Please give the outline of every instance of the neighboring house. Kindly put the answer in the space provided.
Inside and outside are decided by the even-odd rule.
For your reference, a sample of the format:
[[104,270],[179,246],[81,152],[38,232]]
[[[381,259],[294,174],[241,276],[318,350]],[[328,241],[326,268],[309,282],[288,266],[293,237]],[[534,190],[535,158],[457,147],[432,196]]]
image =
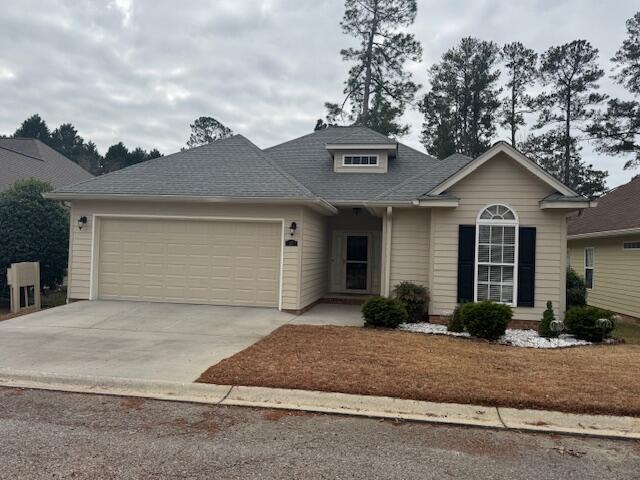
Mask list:
[[0,138],[0,191],[8,190],[16,181],[33,178],[50,183],[54,188],[58,188],[77,183],[94,177],[78,165],[37,139],[27,138]]
[[624,185],[618,187],[599,198],[597,207],[584,212],[569,221],[569,247],[570,265],[586,282],[588,304],[640,319],[640,176]]
[[441,161],[363,127],[332,127],[262,150],[241,135],[149,161],[58,190],[47,196],[72,202],[69,293],[70,299],[114,299],[275,307],[299,312],[331,293],[389,294],[397,283],[406,280],[426,285],[431,291],[430,315],[450,315],[458,302],[489,298],[515,306],[514,319],[539,320],[549,299],[561,317],[565,309],[566,213],[587,207],[591,204],[502,141],[475,160],[458,154]]

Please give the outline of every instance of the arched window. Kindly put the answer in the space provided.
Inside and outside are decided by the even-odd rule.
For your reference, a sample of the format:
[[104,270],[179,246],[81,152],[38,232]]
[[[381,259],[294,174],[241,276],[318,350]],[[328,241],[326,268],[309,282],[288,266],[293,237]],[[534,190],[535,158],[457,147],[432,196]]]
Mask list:
[[514,210],[506,205],[495,204],[486,207],[479,213],[476,223],[476,271],[475,300],[490,300],[515,306],[517,295],[517,258],[518,236],[518,218]]

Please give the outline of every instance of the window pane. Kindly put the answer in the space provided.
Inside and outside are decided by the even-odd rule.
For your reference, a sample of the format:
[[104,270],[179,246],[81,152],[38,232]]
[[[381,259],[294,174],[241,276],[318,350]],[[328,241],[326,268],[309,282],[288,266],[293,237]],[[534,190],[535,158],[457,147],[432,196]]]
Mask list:
[[373,165],[377,165],[378,161],[377,163],[377,158],[376,156],[372,156],[371,158],[370,156],[370,164]]
[[586,288],[590,288],[589,289],[593,288],[593,269],[589,268],[588,268],[586,269],[585,270],[585,280]]
[[489,252],[489,246],[480,244],[478,248],[478,262],[487,263],[490,261]]
[[367,261],[368,257],[368,236],[353,236],[349,235],[347,238],[347,261]]
[[500,285],[489,285],[489,299],[493,301],[500,302],[501,300],[501,289]]
[[502,282],[508,284],[513,284],[514,276],[514,267],[510,266],[506,266],[502,267]]
[[491,227],[487,225],[480,225],[479,228],[479,242],[482,243],[490,243],[490,239]]
[[486,284],[478,284],[478,300],[488,300],[488,285]]
[[502,280],[502,267],[497,266],[494,266],[490,267],[490,282],[493,283],[500,283]]
[[496,226],[492,226],[491,229],[491,243],[496,244],[501,244],[503,241],[503,233],[504,227]]
[[585,266],[588,267],[593,267],[593,260],[594,252],[593,248],[589,248],[585,249]]
[[343,160],[345,165],[350,165],[352,162],[352,157],[348,156],[345,156]]
[[352,290],[366,290],[367,286],[367,263],[347,263],[346,268],[346,288]]
[[504,243],[510,245],[515,245],[516,227],[513,227],[509,226],[507,227],[503,227],[504,229]]
[[513,301],[513,287],[511,286],[503,285],[502,290],[502,292],[501,301],[505,303],[512,303]]
[[479,265],[478,268],[478,281],[481,282],[487,282],[489,279],[489,271],[490,267],[486,265]]
[[491,248],[491,252],[490,259],[491,263],[502,263],[502,246],[498,245],[492,245]]
[[515,247],[513,246],[505,246],[503,250],[503,263],[514,263],[515,261]]

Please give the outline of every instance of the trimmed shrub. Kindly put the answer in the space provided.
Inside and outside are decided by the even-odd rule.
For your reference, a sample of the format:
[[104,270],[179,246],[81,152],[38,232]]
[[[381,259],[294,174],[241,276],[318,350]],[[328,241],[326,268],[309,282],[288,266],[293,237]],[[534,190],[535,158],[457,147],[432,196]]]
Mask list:
[[393,296],[404,304],[408,313],[410,322],[418,322],[422,321],[427,310],[429,299],[428,288],[405,280],[393,288]]
[[543,317],[539,325],[538,330],[539,335],[547,338],[556,337],[559,335],[559,331],[554,331],[551,327],[552,322],[556,320],[551,301],[547,301],[546,305],[546,309],[543,314]]
[[460,307],[460,313],[465,329],[470,335],[490,340],[496,340],[504,334],[509,323],[512,317],[512,308],[509,306],[488,301],[480,301],[482,302],[466,303]]
[[582,306],[586,305],[586,286],[584,281],[572,268],[568,268],[566,276],[566,295],[567,307]]
[[565,315],[565,326],[568,332],[577,338],[593,342],[601,342],[606,338],[608,338],[615,327],[615,319],[616,315],[611,311],[589,306],[584,306],[580,307],[573,307],[568,310]]
[[396,299],[377,296],[369,299],[362,305],[362,313],[366,324],[379,327],[396,328],[399,324],[407,322],[408,318],[407,310],[403,303]]
[[447,330],[453,332],[457,332],[459,333],[464,331],[464,325],[460,311],[462,306],[458,305],[454,310],[452,314],[449,319],[448,325],[447,326]]

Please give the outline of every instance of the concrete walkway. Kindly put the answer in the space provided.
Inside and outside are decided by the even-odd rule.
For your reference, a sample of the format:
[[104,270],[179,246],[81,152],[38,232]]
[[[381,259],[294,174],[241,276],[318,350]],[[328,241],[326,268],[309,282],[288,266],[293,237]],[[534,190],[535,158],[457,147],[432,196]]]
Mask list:
[[397,399],[397,398],[257,387],[165,382],[100,377],[56,376],[0,369],[0,386],[99,394],[120,395],[209,404],[275,408],[383,418],[391,418],[438,423],[456,424],[499,429],[508,429],[563,433],[629,439],[640,439],[640,418],[597,415],[584,415],[538,410],[525,410]]

